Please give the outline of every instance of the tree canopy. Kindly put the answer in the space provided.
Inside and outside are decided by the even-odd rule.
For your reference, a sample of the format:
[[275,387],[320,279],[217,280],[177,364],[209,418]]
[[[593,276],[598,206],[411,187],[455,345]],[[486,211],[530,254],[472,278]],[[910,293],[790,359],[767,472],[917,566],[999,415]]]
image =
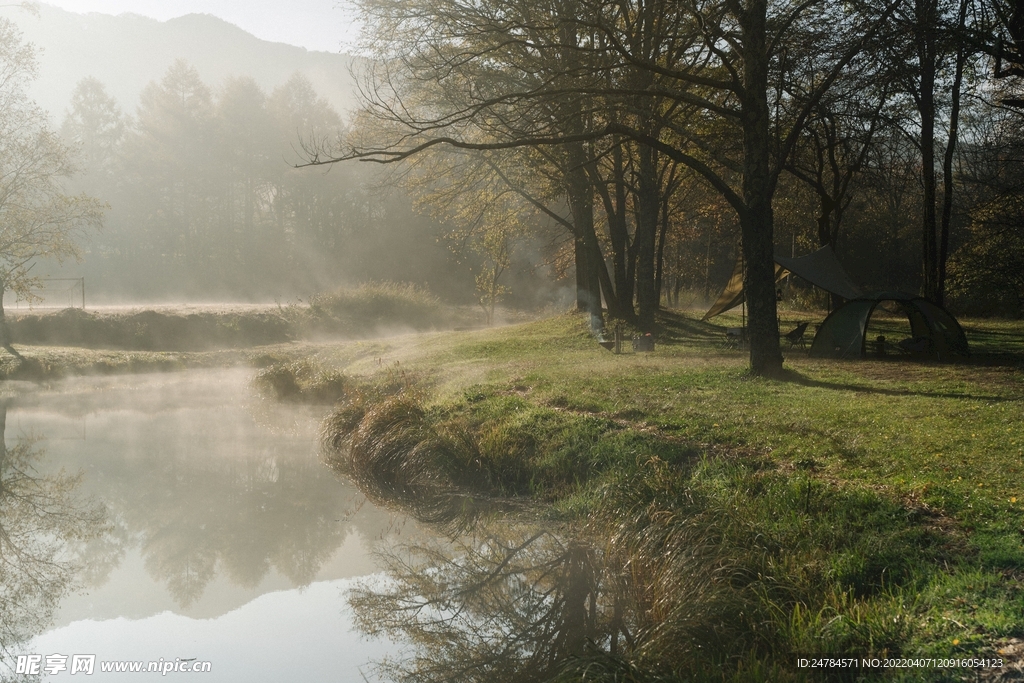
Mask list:
[[[946,263],[979,232],[965,230],[971,201],[956,194],[965,187],[962,155],[984,144],[986,132],[976,121],[994,116],[991,105],[1015,107],[1013,95],[985,101],[993,86],[1013,93],[1019,86],[1019,7],[979,0],[895,0],[885,3],[765,0],[723,0],[693,5],[646,0],[610,3],[588,0],[495,2],[362,0],[366,47],[373,58],[363,85],[364,106],[356,135],[336,146],[318,145],[307,150],[312,165],[353,158],[392,164],[450,146],[493,159],[522,148],[534,151],[517,157],[529,170],[509,185],[567,208],[558,221],[573,238],[579,307],[632,320],[649,329],[662,302],[666,247],[689,230],[684,216],[706,214],[677,199],[682,194],[730,207],[741,245],[750,324],[752,371],[771,375],[780,369],[773,263],[780,225],[790,235],[791,249],[829,244],[849,255],[888,244],[884,259],[893,264],[870,277],[894,279],[942,304],[947,288]],[[918,268],[910,271],[908,210],[917,215]],[[810,218],[817,224],[813,234],[796,224]],[[711,242],[706,242],[705,275],[709,278]]]
[[[892,27],[895,5],[724,1],[691,6],[652,0],[612,4],[573,0],[540,6],[532,3],[399,2],[368,0],[362,4],[376,61],[367,80],[365,112],[379,134],[367,143],[361,138],[338,155],[331,150],[312,149],[313,164],[349,157],[394,162],[442,145],[480,151],[531,147],[549,161],[561,157],[563,196],[571,209],[580,302],[597,311],[602,295],[611,313],[631,315],[633,302],[617,296],[594,229],[594,196],[605,182],[598,168],[613,148],[628,152],[635,227],[630,240],[613,239],[619,260],[633,264],[639,323],[650,328],[659,302],[658,280],[665,241],[658,222],[679,177],[662,162],[680,166],[716,192],[734,211],[740,228],[751,329],[751,369],[771,375],[781,368],[775,304],[773,201],[782,172],[825,97],[839,79],[865,68],[864,49]],[[601,195],[610,226],[621,224],[616,203]],[[624,167],[619,164],[611,182],[626,185]]]
[[32,271],[38,259],[49,258],[59,261],[80,256],[80,239],[101,224],[103,206],[99,201],[83,194],[73,195],[67,192],[64,183],[76,170],[74,152],[48,124],[46,115],[27,98],[25,88],[35,75],[35,55],[31,46],[22,45],[19,32],[10,21],[0,18],[0,343],[11,349],[3,320],[3,293],[10,290],[25,298],[30,297],[38,282]]

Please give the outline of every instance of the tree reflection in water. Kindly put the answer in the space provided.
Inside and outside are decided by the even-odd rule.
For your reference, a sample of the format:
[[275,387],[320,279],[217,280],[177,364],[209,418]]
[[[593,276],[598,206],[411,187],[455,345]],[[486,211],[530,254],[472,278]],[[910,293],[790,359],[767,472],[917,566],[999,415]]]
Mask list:
[[221,572],[235,585],[253,590],[275,569],[296,586],[307,586],[353,531],[371,539],[385,522],[357,514],[358,501],[340,491],[337,481],[313,460],[289,457],[294,447],[286,438],[279,442],[256,434],[233,445],[232,458],[215,457],[223,443],[191,450],[183,446],[167,449],[154,458],[136,458],[129,455],[111,455],[98,464],[111,505],[140,547],[148,574],[165,585],[180,608],[189,608],[202,598],[210,582]]
[[549,680],[563,669],[567,660],[584,655],[592,644],[614,653],[622,636],[628,637],[612,586],[619,582],[602,568],[602,554],[577,534],[516,519],[531,518],[531,510],[520,501],[475,494],[458,484],[472,479],[473,471],[448,472],[437,463],[472,462],[477,447],[467,433],[457,429],[437,429],[424,418],[424,412],[415,400],[399,394],[369,408],[356,403],[335,412],[323,425],[324,457],[333,469],[353,479],[361,491],[376,504],[397,510],[442,533],[441,539],[396,547],[379,553],[385,569],[384,578],[367,580],[349,594],[358,627],[372,637],[386,635],[414,647],[409,656],[379,663],[382,677],[409,683],[536,681]]
[[349,595],[359,627],[372,636],[388,635],[415,647],[410,659],[380,662],[382,676],[402,682],[483,681],[493,683],[551,679],[572,656],[583,655],[589,643],[610,644],[623,632],[612,597],[605,593],[608,576],[601,569],[599,555],[591,545],[548,530],[509,524],[485,525],[451,542],[437,541],[396,548],[383,554],[386,579],[365,582]]
[[48,626],[62,597],[72,589],[85,555],[104,555],[110,549],[101,541],[106,529],[104,508],[80,499],[76,494],[79,478],[61,472],[55,475],[40,475],[35,467],[45,453],[37,446],[24,440],[9,448],[3,436],[6,428],[7,404],[0,401],[0,680],[13,671],[14,655],[21,646]]
[[[62,465],[89,468],[80,490],[104,502],[113,527],[85,550],[90,553],[80,579],[89,588],[103,589],[113,569],[122,568],[118,575],[147,586],[149,579],[167,589],[139,592],[137,600],[127,601],[114,590],[105,590],[94,608],[100,615],[139,618],[167,609],[192,617],[209,619],[251,594],[286,585],[305,586],[317,579],[326,564],[331,572],[351,572],[363,566],[360,556],[330,564],[346,541],[370,544],[387,529],[391,515],[362,505],[364,497],[342,485],[311,456],[312,418],[299,409],[251,400],[245,390],[249,370],[202,371],[63,382],[57,390],[19,395],[12,406],[11,421],[49,435],[66,433],[68,424],[89,421],[89,438],[70,442],[54,435],[45,460],[49,472]],[[83,617],[93,613],[83,600],[74,602],[72,614]]]
[[[747,637],[766,617],[759,610],[759,585],[722,543],[717,508],[703,508],[679,480],[679,472],[653,457],[631,479],[606,491],[598,511],[586,519],[557,526],[541,524],[526,506],[464,494],[452,496],[449,508],[440,503],[455,485],[424,476],[390,481],[370,467],[357,472],[360,486],[370,498],[448,533],[454,540],[400,546],[383,554],[384,576],[364,583],[349,595],[358,626],[372,636],[386,635],[412,646],[406,658],[381,662],[381,676],[402,683],[549,681],[611,681],[629,683],[687,679],[680,671],[700,671],[704,679],[716,680],[727,653],[752,651],[759,643]],[[344,450],[336,448],[330,464],[345,472]],[[458,508],[468,513],[457,519]]]

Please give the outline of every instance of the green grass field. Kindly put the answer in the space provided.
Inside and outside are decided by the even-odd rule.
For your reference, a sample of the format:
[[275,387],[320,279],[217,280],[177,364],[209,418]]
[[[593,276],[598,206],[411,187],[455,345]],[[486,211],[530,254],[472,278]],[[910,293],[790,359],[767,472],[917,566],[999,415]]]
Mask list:
[[[694,570],[670,548],[628,540],[684,534],[711,554],[707,564],[726,572],[727,601],[715,637],[698,646],[700,626],[681,622],[678,629],[656,628],[640,610],[634,616],[638,632],[651,634],[629,663],[649,677],[589,680],[775,680],[816,680],[793,668],[795,653],[1003,656],[1019,665],[1024,659],[1024,345],[1024,322],[965,321],[975,355],[970,363],[951,365],[888,359],[839,362],[809,359],[801,349],[786,350],[786,377],[780,381],[749,376],[744,353],[723,348],[724,329],[680,315],[666,315],[655,352],[613,354],[596,345],[579,317],[567,315],[524,325],[470,333],[452,333],[350,344],[322,350],[317,359],[367,387],[358,400],[372,404],[399,390],[420,403],[435,434],[458,429],[472,440],[468,452],[439,448],[436,467],[464,485],[537,502],[545,514],[613,537],[622,532],[626,550],[667,564],[636,590],[639,603],[665,604],[660,620],[694,610],[680,605],[712,597],[673,595],[666,576]],[[974,671],[907,670],[880,677],[905,680],[974,680]],[[881,320],[880,329],[899,335],[899,321]]]

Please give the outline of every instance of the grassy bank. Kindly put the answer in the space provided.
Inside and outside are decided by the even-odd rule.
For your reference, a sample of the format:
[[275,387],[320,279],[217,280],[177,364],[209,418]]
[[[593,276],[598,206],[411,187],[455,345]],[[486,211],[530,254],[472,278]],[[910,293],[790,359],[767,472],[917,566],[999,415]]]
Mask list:
[[484,314],[477,308],[448,306],[428,292],[413,285],[385,282],[367,284],[318,294],[308,303],[283,306],[234,306],[164,307],[160,309],[89,311],[71,308],[59,311],[42,313],[10,311],[7,318],[10,335],[16,345],[57,346],[138,351],[194,352],[221,349],[238,349],[297,340],[355,339],[372,338],[404,333],[481,326]]
[[[795,668],[798,654],[1000,657],[1019,667],[1024,661],[1024,367],[1024,324],[969,321],[966,326],[977,356],[971,365],[941,365],[885,360],[842,362],[812,360],[798,351],[787,353],[787,379],[772,382],[748,376],[744,354],[721,348],[722,329],[680,317],[667,318],[655,353],[614,355],[597,346],[578,317],[566,316],[500,330],[343,345],[318,355],[316,362],[347,377],[346,399],[327,426],[340,468],[387,471],[393,488],[377,487],[380,498],[437,486],[448,491],[483,491],[496,498],[526,501],[594,540],[610,574],[629,584],[617,606],[618,616],[593,633],[596,646],[568,661],[564,680],[817,680],[822,676]],[[932,668],[856,672],[856,676],[906,680],[976,680],[996,673]],[[621,637],[628,645],[613,655],[607,646]]]
[[61,311],[41,314],[21,313],[10,315],[8,319],[10,334],[16,345],[49,346],[65,346],[98,349],[189,352],[254,346],[286,342],[294,338],[295,323],[281,312],[195,312],[183,314],[150,310],[109,313],[97,313],[76,309],[66,309]]
[[193,368],[208,368],[247,365],[259,368],[268,363],[315,353],[315,347],[291,344],[279,347],[268,347],[258,350],[224,350],[193,352],[128,351],[57,346],[36,346],[20,347],[21,360],[0,349],[0,380],[12,380],[38,382],[50,382],[69,376],[120,374],[175,371]]

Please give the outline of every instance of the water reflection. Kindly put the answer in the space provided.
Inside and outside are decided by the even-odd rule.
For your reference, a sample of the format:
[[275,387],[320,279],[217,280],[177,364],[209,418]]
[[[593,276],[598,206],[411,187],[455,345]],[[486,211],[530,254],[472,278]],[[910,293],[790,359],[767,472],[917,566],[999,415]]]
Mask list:
[[[370,551],[384,537],[419,534],[414,526],[367,503],[363,495],[318,462],[316,431],[320,410],[262,402],[248,391],[249,369],[67,379],[48,387],[6,384],[3,390],[14,393],[0,412],[9,443],[0,460],[0,656],[9,661],[13,653],[95,653],[99,662],[194,657],[215,663],[217,681],[284,680],[359,680],[367,659],[395,650],[390,641],[366,641],[351,629],[352,614],[343,598],[353,578],[378,571]],[[94,680],[119,680],[118,674],[96,672]],[[46,678],[62,681],[67,671]],[[9,680],[0,663],[0,680]]]
[[352,501],[340,494],[335,481],[319,472],[315,465],[276,459],[272,452],[257,453],[240,461],[211,458],[199,462],[185,452],[145,461],[131,460],[99,475],[117,479],[110,488],[129,533],[138,539],[147,571],[164,582],[182,608],[199,599],[220,566],[236,584],[249,588],[257,586],[274,567],[296,585],[311,583],[322,564],[338,549],[351,529],[344,523],[350,515]]
[[564,667],[566,659],[584,654],[589,644],[613,645],[624,632],[610,587],[615,583],[601,567],[601,559],[592,544],[572,539],[572,535],[526,525],[501,524],[478,527],[474,532],[450,542],[433,541],[397,547],[385,553],[386,579],[363,582],[350,596],[360,628],[370,635],[386,635],[412,643],[414,650],[410,658],[381,662],[381,675],[392,680],[413,682],[474,681],[497,683],[506,681],[549,680]]
[[[16,428],[22,433],[46,438],[49,455],[41,466],[51,472],[83,469],[82,491],[103,501],[111,514],[108,533],[83,548],[85,564],[81,579],[94,589],[105,585],[114,571],[120,573],[137,558],[148,575],[172,595],[176,611],[194,616],[214,616],[256,595],[240,592],[233,605],[217,603],[217,596],[206,596],[207,589],[222,576],[235,586],[253,591],[278,576],[277,587],[309,585],[352,534],[371,540],[381,536],[392,522],[389,514],[361,507],[362,496],[320,466],[315,457],[315,414],[289,408],[277,412],[247,397],[246,370],[67,381],[56,390],[21,395],[12,410]],[[153,595],[153,606],[124,616],[139,617],[165,609]],[[349,576],[367,570],[370,562],[357,562]],[[101,607],[98,615],[120,616]]]
[[100,566],[107,562],[110,546],[103,541],[106,515],[102,506],[87,503],[77,492],[81,478],[60,472],[43,475],[38,466],[45,455],[43,447],[21,439],[9,448],[6,441],[8,402],[4,399],[0,404],[0,680],[13,670],[14,656],[35,634],[48,626],[62,598],[72,589],[76,575],[85,562],[94,561]]

